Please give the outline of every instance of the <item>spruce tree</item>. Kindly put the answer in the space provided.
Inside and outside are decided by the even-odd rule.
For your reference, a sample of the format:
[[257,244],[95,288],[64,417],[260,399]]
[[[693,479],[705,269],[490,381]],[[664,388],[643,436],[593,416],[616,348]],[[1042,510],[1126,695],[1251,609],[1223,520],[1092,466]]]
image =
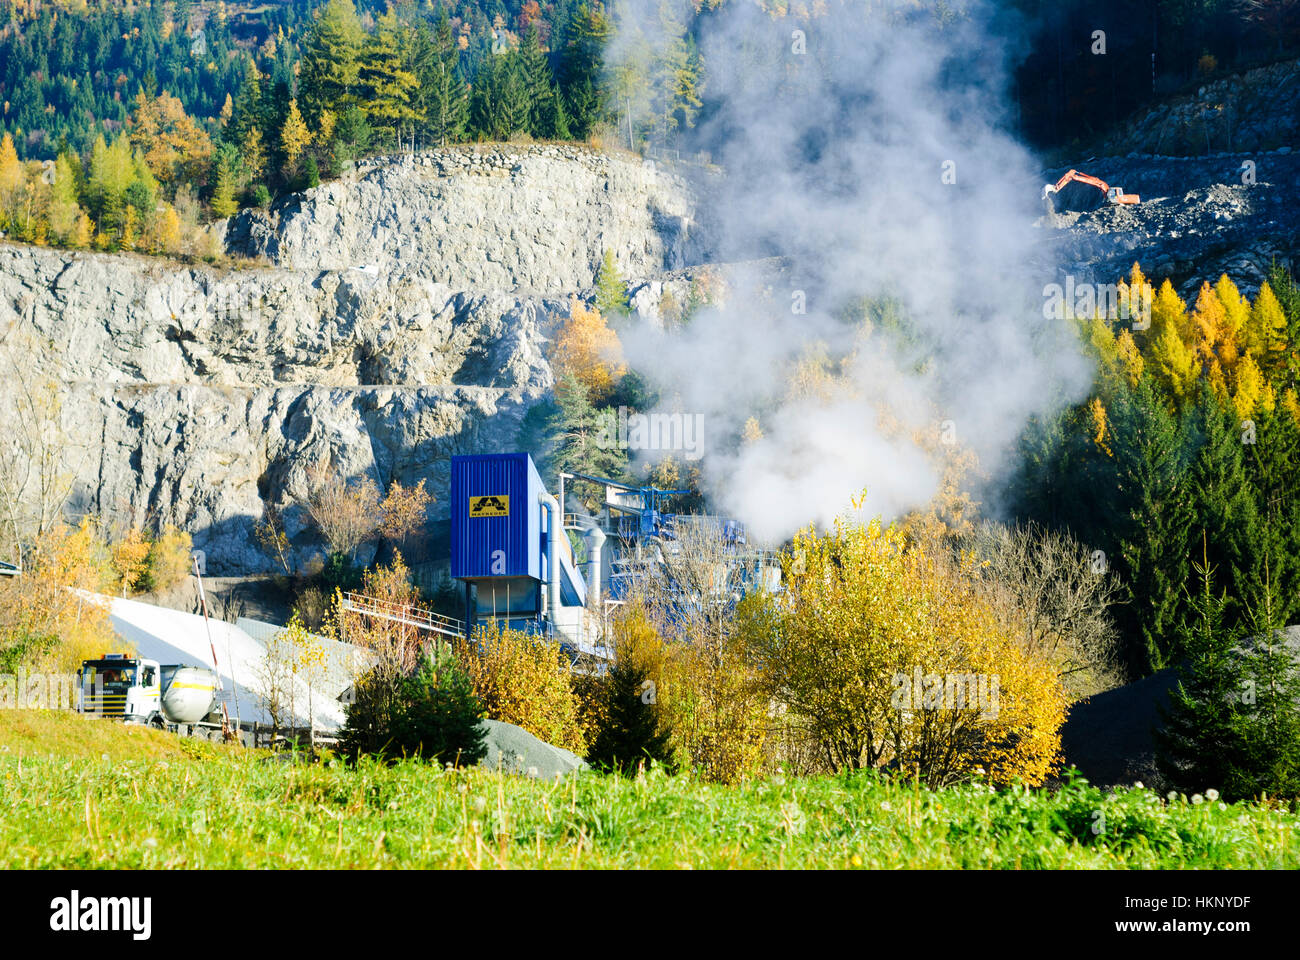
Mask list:
[[1117,617],[1130,643],[1128,653],[1129,667],[1139,675],[1165,667],[1173,653],[1175,634],[1183,617],[1183,588],[1189,575],[1189,534],[1193,521],[1186,438],[1178,419],[1166,408],[1148,376],[1144,375],[1133,390],[1118,396],[1111,412],[1115,474],[1114,497],[1110,515],[1119,531],[1119,549],[1128,602],[1120,607]]
[[1246,658],[1245,673],[1249,694],[1245,699],[1246,721],[1244,727],[1247,783],[1231,785],[1233,796],[1251,797],[1262,796],[1293,798],[1300,796],[1300,663],[1289,645],[1276,602],[1267,562],[1263,581],[1249,617],[1253,634]]
[[671,759],[668,733],[663,729],[655,688],[650,684],[647,670],[636,663],[620,659],[609,670],[605,679],[604,700],[605,712],[593,743],[586,756],[587,761],[597,769],[633,773],[641,762],[648,764],[652,761],[668,765]]
[[[1208,384],[1203,383],[1195,411],[1195,427],[1200,436],[1201,445],[1191,469],[1191,490],[1196,527],[1207,539],[1209,561],[1224,576],[1227,595],[1238,600],[1245,598],[1247,585],[1257,581],[1263,574],[1261,555],[1258,551],[1262,538],[1256,502],[1244,464],[1243,432],[1230,408],[1225,408]],[[1231,623],[1237,623],[1243,613],[1234,600],[1225,613]]]
[[596,278],[596,309],[605,316],[622,315],[628,313],[628,304],[625,281],[617,266],[613,250],[607,248],[604,252],[600,268]]
[[339,114],[349,106],[356,104],[356,86],[359,70],[359,56],[365,37],[352,0],[329,0],[303,43],[298,78],[300,107],[307,122],[314,130],[318,127],[321,113],[326,110]]
[[424,116],[428,138],[441,146],[459,141],[464,135],[469,109],[468,90],[458,71],[459,49],[446,13],[443,8],[435,29],[433,42],[435,57],[428,74],[421,82],[429,87]]
[[553,75],[547,58],[541,47],[536,24],[530,24],[524,36],[517,54],[517,66],[524,95],[527,102],[527,117],[526,128],[529,134],[536,138],[550,138],[551,133],[543,129],[548,126],[548,102],[552,97]]
[[1178,790],[1191,794],[1214,788],[1229,798],[1249,780],[1244,696],[1247,692],[1246,675],[1238,649],[1241,633],[1228,627],[1223,618],[1228,601],[1226,593],[1215,593],[1213,568],[1204,552],[1202,563],[1193,565],[1201,581],[1194,597],[1189,597],[1190,617],[1180,632],[1179,643],[1187,658],[1178,667],[1179,682],[1171,692],[1168,707],[1159,708],[1165,726],[1156,732],[1157,760],[1162,773]]
[[532,407],[521,423],[518,439],[519,446],[533,454],[545,473],[578,472],[619,480],[627,475],[627,452],[618,442],[616,415],[611,409],[597,410],[591,402],[587,388],[573,373],[565,373],[558,379],[553,397]]
[[486,733],[481,721],[484,712],[467,675],[450,651],[440,650],[433,655],[425,654],[413,674],[401,683],[398,709],[394,724],[393,746],[405,756],[417,756],[465,766],[476,764],[486,753],[485,739]]
[[213,192],[210,203],[214,215],[220,218],[228,218],[238,211],[238,203],[235,198],[239,157],[237,150],[232,146],[223,144],[215,153],[213,160],[214,180]]
[[560,79],[571,130],[576,138],[585,139],[605,116],[604,50],[613,31],[604,11],[583,2],[565,24],[560,58]]
[[[1269,557],[1274,598],[1272,602],[1282,623],[1292,623],[1300,614],[1300,469],[1300,426],[1287,411],[1279,410],[1259,415],[1253,436],[1247,436],[1253,443],[1245,444],[1245,464],[1259,513],[1257,553]],[[1257,587],[1250,585],[1241,599],[1254,605],[1261,601]]]

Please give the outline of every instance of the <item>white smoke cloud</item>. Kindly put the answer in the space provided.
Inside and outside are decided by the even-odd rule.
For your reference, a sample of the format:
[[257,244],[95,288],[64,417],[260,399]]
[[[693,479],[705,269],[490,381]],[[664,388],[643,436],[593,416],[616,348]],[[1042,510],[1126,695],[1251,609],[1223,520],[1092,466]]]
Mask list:
[[[941,25],[918,4],[820,1],[818,16],[773,18],[752,0],[736,0],[704,19],[700,40],[713,108],[691,135],[726,172],[703,196],[703,216],[718,233],[718,259],[736,261],[780,256],[783,270],[737,270],[726,302],[700,312],[684,330],[664,332],[643,324],[623,336],[627,358],[677,410],[705,415],[704,486],[719,509],[747,523],[757,536],[778,542],[808,522],[827,524],[866,488],[865,513],[892,517],[926,503],[939,485],[935,466],[912,434],[948,419],[958,441],[975,451],[985,472],[996,475],[1027,418],[1082,395],[1091,375],[1071,333],[1042,320],[1042,278],[1034,268],[1040,181],[1032,158],[1007,130],[1004,91],[1007,42],[985,4],[974,4]],[[842,367],[851,384],[819,399],[788,398],[790,368],[813,344],[824,343],[832,358],[852,351],[854,329],[836,315],[845,302],[861,295],[893,297],[916,327],[913,347],[893,346],[877,334]],[[637,3],[638,45],[655,21],[659,0]],[[764,439],[746,446],[733,442],[749,416],[758,416]],[[611,49],[614,71],[634,44],[616,40]],[[791,312],[798,289],[807,297],[807,313]],[[883,406],[903,429],[881,427]]]

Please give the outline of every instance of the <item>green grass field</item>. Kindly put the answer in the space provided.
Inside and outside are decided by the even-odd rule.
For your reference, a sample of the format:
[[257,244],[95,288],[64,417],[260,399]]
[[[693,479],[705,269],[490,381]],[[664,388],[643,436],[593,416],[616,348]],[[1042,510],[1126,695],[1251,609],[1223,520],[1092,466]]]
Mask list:
[[1297,868],[1300,864],[1296,814],[1262,806],[1168,801],[1142,789],[1111,794],[1077,782],[1056,793],[1018,789],[995,791],[978,783],[934,792],[874,775],[760,782],[730,788],[655,773],[636,780],[587,775],[550,783],[408,763],[391,766],[300,763],[68,714],[4,711],[0,724],[0,869],[45,867],[108,868],[638,867],[1025,868]]

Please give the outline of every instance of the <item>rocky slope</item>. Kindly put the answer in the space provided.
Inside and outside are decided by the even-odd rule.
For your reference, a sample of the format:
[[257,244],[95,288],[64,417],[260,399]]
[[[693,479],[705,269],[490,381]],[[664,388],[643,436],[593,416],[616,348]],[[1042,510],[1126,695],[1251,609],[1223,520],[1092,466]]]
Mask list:
[[[513,449],[520,419],[554,385],[544,346],[573,295],[588,297],[604,251],[613,249],[639,316],[654,323],[665,290],[684,304],[694,268],[716,259],[691,187],[650,162],[559,146],[457,148],[368,162],[353,174],[262,211],[241,212],[222,231],[229,251],[249,265],[222,269],[127,255],[76,253],[0,243],[0,410],[23,385],[55,384],[76,478],[72,509],[92,511],[115,523],[174,523],[191,531],[216,574],[245,574],[274,568],[251,532],[268,505],[281,510],[299,562],[321,550],[300,506],[312,467],[407,484],[423,479],[436,496],[445,491],[450,454]],[[1170,275],[1186,297],[1202,279],[1226,270],[1251,295],[1272,261],[1292,262],[1300,251],[1300,158],[1285,146],[1272,151],[1179,158],[1150,154],[1081,159],[1076,166],[1142,196],[1141,205],[1042,218],[1038,268],[1047,284],[1070,272],[1079,281],[1113,282],[1138,259],[1155,280]],[[1242,182],[1245,161],[1254,164],[1255,183]],[[446,513],[441,503],[432,514],[436,529]]]
[[691,261],[692,196],[684,183],[637,162],[551,147],[490,150],[452,150],[375,166],[294,199],[268,214],[243,214],[230,223],[226,236],[232,252],[265,256],[270,266],[218,270],[129,255],[91,254],[0,244],[0,389],[55,383],[76,477],[72,504],[118,522],[172,522],[191,531],[214,573],[243,573],[272,568],[251,530],[268,505],[280,508],[300,561],[320,551],[300,506],[310,469],[319,463],[345,475],[426,484],[435,495],[444,491],[452,453],[512,449],[521,417],[554,384],[543,346],[573,295],[588,295],[604,249],[613,248],[635,291]]
[[588,287],[605,251],[613,250],[625,276],[639,280],[700,261],[703,245],[693,223],[694,205],[684,183],[651,162],[607,156],[576,146],[547,145],[530,148],[461,146],[427,154],[370,160],[353,175],[292,198],[266,214],[246,211],[231,221],[227,235],[229,249],[291,268],[365,268],[382,273],[397,269],[460,289],[523,290],[553,295]]
[[[1131,206],[1106,205],[1092,212],[1047,215],[1038,223],[1044,234],[1040,263],[1045,272],[1054,269],[1091,282],[1114,283],[1137,260],[1155,281],[1169,277],[1183,296],[1194,296],[1200,282],[1227,272],[1245,292],[1254,295],[1273,261],[1294,265],[1300,250],[1300,155],[1283,146],[1271,152],[1216,154],[1206,157],[1170,157],[1134,154],[1078,162],[1077,168],[1140,196],[1141,203]],[[1044,180],[1055,181],[1067,168],[1046,171]]]

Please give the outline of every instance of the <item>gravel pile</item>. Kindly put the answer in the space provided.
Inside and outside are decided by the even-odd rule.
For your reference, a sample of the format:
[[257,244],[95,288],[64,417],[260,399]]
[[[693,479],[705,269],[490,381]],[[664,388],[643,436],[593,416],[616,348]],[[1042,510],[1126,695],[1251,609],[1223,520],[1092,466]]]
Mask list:
[[508,723],[487,719],[482,722],[487,734],[485,742],[488,751],[479,765],[487,769],[543,779],[553,779],[587,768],[587,764],[572,752],[546,743],[519,727]]

